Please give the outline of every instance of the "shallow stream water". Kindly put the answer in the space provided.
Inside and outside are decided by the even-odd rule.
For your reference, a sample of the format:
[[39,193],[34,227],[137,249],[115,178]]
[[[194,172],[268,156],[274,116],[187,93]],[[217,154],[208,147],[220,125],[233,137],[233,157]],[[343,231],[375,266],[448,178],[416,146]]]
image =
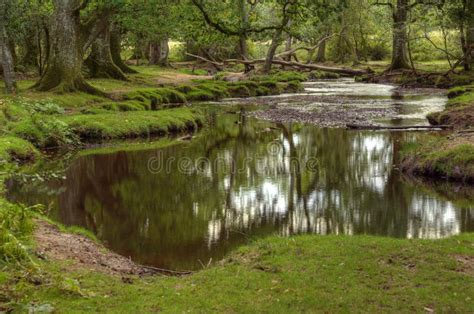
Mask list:
[[[68,162],[63,174],[39,180],[19,180],[14,178],[8,182],[8,196],[11,200],[28,204],[45,203],[51,217],[67,225],[78,225],[90,230],[111,249],[140,263],[174,269],[197,269],[221,258],[232,249],[256,237],[306,233],[329,234],[366,234],[405,238],[438,238],[474,230],[474,204],[472,188],[444,183],[430,183],[405,177],[396,168],[402,145],[424,135],[418,132],[358,131],[324,128],[305,124],[268,122],[249,117],[244,114],[223,114],[216,115],[214,125],[196,134],[192,141],[166,147],[131,149],[133,145],[114,153],[102,150],[83,151]],[[321,102],[320,95],[337,95],[350,100],[348,106],[396,106],[400,115],[386,123],[426,123],[423,117],[427,112],[439,110],[444,105],[445,97],[430,93],[419,93],[394,96],[393,87],[384,85],[367,85],[343,81],[307,83],[305,97],[314,95],[316,99],[292,102],[293,94],[280,97],[282,102],[303,106]],[[49,169],[59,160],[53,160],[43,169]]]

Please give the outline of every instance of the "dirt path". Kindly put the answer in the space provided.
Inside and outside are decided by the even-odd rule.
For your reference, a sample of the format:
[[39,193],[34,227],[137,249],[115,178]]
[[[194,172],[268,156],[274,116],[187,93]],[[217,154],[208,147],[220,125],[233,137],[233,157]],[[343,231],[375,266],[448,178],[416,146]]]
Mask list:
[[71,261],[72,263],[65,266],[69,270],[86,269],[114,275],[141,275],[150,274],[150,271],[144,267],[136,264],[128,258],[119,255],[110,251],[103,246],[86,237],[81,235],[61,232],[59,228],[47,222],[40,220],[35,221],[37,227],[34,233],[34,238],[37,245],[36,251],[38,255],[50,259],[62,261]]

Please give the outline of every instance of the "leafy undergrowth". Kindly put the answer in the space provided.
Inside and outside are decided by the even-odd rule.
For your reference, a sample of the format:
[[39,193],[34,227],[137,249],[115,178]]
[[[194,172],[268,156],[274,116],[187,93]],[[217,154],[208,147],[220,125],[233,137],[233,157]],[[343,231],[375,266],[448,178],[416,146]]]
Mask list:
[[471,136],[460,136],[442,140],[435,138],[428,139],[422,143],[420,142],[406,145],[402,153],[403,156],[400,165],[401,170],[407,173],[426,176],[464,181],[474,182],[474,142],[471,141]]
[[230,312],[246,313],[251,312],[373,312],[453,312],[466,313],[474,311],[474,234],[465,234],[442,240],[408,240],[363,236],[299,236],[287,238],[277,237],[266,238],[239,249],[219,264],[186,277],[176,278],[159,277],[131,278],[115,277],[85,270],[65,273],[65,265],[51,261],[39,263],[44,270],[41,276],[34,275],[35,281],[28,276],[5,275],[0,282],[10,299],[5,308],[24,310],[50,309],[60,313],[101,312]]

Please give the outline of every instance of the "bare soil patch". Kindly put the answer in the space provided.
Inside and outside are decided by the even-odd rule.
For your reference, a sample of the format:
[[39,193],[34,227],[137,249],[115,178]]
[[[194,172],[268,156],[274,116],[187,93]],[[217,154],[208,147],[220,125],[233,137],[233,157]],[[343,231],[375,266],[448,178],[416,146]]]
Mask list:
[[67,266],[70,270],[75,270],[81,268],[114,275],[139,275],[150,274],[150,270],[133,262],[130,259],[112,252],[103,246],[82,235],[61,232],[58,227],[42,220],[36,220],[36,228],[34,234],[34,238],[37,244],[36,252],[41,256],[51,259],[62,261],[70,261],[73,263]]
[[454,257],[456,258],[456,260],[458,263],[458,271],[466,274],[470,276],[474,277],[474,256],[458,255]]

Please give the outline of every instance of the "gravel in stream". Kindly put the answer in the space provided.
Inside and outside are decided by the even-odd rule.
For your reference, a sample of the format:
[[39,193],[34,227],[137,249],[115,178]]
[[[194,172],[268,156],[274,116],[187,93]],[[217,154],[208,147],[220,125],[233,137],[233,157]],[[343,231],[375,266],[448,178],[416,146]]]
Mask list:
[[365,124],[372,124],[373,120],[394,117],[398,114],[394,108],[381,107],[377,108],[362,106],[353,106],[328,104],[320,105],[312,105],[307,108],[304,106],[289,106],[283,105],[277,105],[272,108],[264,110],[249,113],[250,115],[260,119],[278,122],[297,122],[314,124],[323,127],[345,127],[348,123]]

